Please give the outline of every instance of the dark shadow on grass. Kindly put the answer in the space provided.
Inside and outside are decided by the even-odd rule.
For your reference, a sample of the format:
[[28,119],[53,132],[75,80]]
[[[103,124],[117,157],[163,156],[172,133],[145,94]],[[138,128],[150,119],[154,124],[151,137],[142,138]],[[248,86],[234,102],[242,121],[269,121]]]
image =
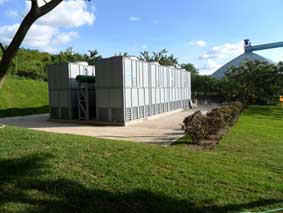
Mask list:
[[192,141],[190,137],[191,136],[184,135],[186,136],[184,136],[173,143],[170,145],[174,145],[172,146],[177,145],[188,145],[192,143]]
[[[32,155],[26,157],[13,159],[0,159],[0,205],[6,203],[11,202],[15,202],[19,200],[25,200],[26,198],[24,191],[16,187],[12,190],[6,185],[20,185],[26,183],[25,179],[31,178],[33,179],[42,173],[40,170],[43,166],[46,159],[51,157],[51,155],[43,154],[36,154]],[[1,207],[0,210],[1,213]]]
[[[169,197],[163,194],[141,189],[128,192],[117,192],[89,187],[87,183],[83,184],[76,181],[65,179],[61,179],[49,180],[46,178],[48,174],[43,173],[43,168],[47,171],[48,164],[46,164],[46,160],[52,156],[41,154],[23,158],[4,160],[0,160],[0,212],[2,205],[7,204],[24,204],[30,207],[27,209],[19,209],[23,212],[42,212],[59,213],[66,212],[70,213],[75,212],[130,212],[128,213],[137,212],[205,212],[220,212],[239,211],[243,209],[249,209],[257,207],[262,207],[274,204],[282,203],[283,199],[263,199],[247,203],[231,205],[221,206],[214,205],[212,201],[202,201],[201,207],[189,200],[180,200]],[[30,194],[30,190],[37,194]],[[8,187],[6,185],[14,185]]]
[[22,116],[26,115],[39,114],[48,113],[49,111],[49,107],[48,105],[44,105],[44,106],[35,107],[25,108],[14,108],[4,109],[0,109],[0,117],[5,117]]

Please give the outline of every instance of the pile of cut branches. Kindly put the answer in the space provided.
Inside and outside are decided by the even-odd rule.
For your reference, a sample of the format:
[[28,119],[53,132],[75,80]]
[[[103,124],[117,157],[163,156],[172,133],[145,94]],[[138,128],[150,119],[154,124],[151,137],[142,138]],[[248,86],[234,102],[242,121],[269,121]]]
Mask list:
[[183,122],[184,124],[184,128],[185,134],[189,136],[192,140],[192,145],[196,145],[205,148],[213,148],[220,140],[230,127],[234,125],[237,121],[243,108],[244,108],[245,104],[238,102],[230,102],[232,103],[225,104],[212,110],[205,115],[198,111],[191,115],[185,118]]

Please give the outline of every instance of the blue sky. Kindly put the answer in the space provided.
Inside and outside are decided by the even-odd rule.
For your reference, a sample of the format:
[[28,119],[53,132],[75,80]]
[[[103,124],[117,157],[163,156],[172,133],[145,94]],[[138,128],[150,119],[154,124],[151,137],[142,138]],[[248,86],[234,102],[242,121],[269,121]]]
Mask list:
[[[156,51],[166,48],[184,63],[190,62],[199,68],[202,74],[208,74],[241,53],[241,39],[250,38],[254,44],[274,42],[283,40],[283,31],[281,27],[283,0],[158,0],[95,0],[89,3],[82,2],[71,5],[65,0],[63,6],[48,17],[39,20],[24,44],[25,47],[35,48],[51,52],[57,52],[71,46],[75,51],[84,52],[90,49],[97,49],[103,56],[108,57],[120,52],[127,52],[132,55],[136,55],[143,50]],[[0,41],[8,43],[29,5],[23,0],[0,0]],[[275,61],[283,60],[282,49],[257,52]]]

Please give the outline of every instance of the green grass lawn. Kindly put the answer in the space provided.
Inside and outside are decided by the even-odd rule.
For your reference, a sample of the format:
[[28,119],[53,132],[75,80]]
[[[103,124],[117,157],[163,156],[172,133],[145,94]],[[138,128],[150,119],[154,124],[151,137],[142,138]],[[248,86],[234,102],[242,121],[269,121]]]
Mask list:
[[283,109],[269,106],[265,107],[252,106],[247,109],[238,122],[229,132],[214,150],[191,150],[185,145],[180,145],[165,147],[154,145],[148,145],[67,135],[49,134],[11,127],[0,130],[0,212],[169,212],[225,212],[229,211],[238,212],[250,210],[255,211],[273,209],[283,207]]
[[17,116],[30,114],[43,113],[47,113],[49,109],[48,106],[48,92],[47,83],[42,81],[38,81],[18,78],[14,78],[8,77],[5,82],[3,87],[0,91],[0,117]]

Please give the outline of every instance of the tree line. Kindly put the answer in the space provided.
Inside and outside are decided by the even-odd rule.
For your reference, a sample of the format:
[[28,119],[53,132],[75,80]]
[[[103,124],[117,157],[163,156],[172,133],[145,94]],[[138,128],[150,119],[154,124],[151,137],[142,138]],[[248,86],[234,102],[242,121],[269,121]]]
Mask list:
[[218,97],[225,101],[234,101],[236,100],[244,102],[248,104],[273,104],[279,102],[279,96],[283,94],[283,65],[282,61],[277,64],[271,64],[263,62],[255,61],[246,61],[238,67],[231,67],[230,69],[222,79],[216,79],[208,76],[204,76],[196,75],[192,76],[192,89],[193,93],[196,93],[198,97],[202,97],[206,98],[213,97]]
[[[177,58],[172,54],[168,54],[168,50],[164,49],[160,51],[151,53],[147,51],[140,52],[138,59],[150,62],[158,61],[161,65],[181,67],[192,73],[192,93],[194,98],[195,94],[199,98],[219,98],[224,101],[244,100],[249,103],[271,103],[278,102],[278,97],[283,94],[283,63],[281,62],[277,64],[270,64],[259,62],[247,61],[240,66],[231,68],[229,72],[221,79],[217,79],[207,76],[199,75],[198,71],[193,64],[189,63],[185,64],[180,64]],[[9,75],[17,76],[39,80],[47,81],[47,65],[65,62],[87,61],[91,65],[95,65],[96,61],[101,59],[104,57],[96,50],[90,50],[86,53],[82,54],[74,51],[71,47],[56,54],[43,53],[37,50],[31,50],[22,48],[18,52],[16,56],[13,60],[9,69]],[[128,53],[116,53],[115,56],[128,56]]]
[[[17,54],[12,61],[9,70],[9,75],[17,76],[34,79],[35,80],[47,80],[47,66],[50,64],[62,63],[67,62],[74,62],[83,61],[88,62],[89,65],[95,65],[96,61],[104,58],[96,49],[90,50],[86,53],[80,53],[76,52],[70,47],[65,50],[61,51],[57,54],[44,53],[37,50],[32,50],[23,48],[19,49]],[[167,55],[168,51],[164,48],[162,51],[150,53],[146,51],[140,53],[138,57],[141,60],[151,62],[158,62],[162,65],[170,66],[181,67],[194,74],[198,74],[198,71],[193,64],[189,63],[185,64],[180,64],[177,58],[173,54]],[[130,56],[126,51],[125,53],[116,53],[115,56]],[[1,59],[1,52],[0,57]]]

